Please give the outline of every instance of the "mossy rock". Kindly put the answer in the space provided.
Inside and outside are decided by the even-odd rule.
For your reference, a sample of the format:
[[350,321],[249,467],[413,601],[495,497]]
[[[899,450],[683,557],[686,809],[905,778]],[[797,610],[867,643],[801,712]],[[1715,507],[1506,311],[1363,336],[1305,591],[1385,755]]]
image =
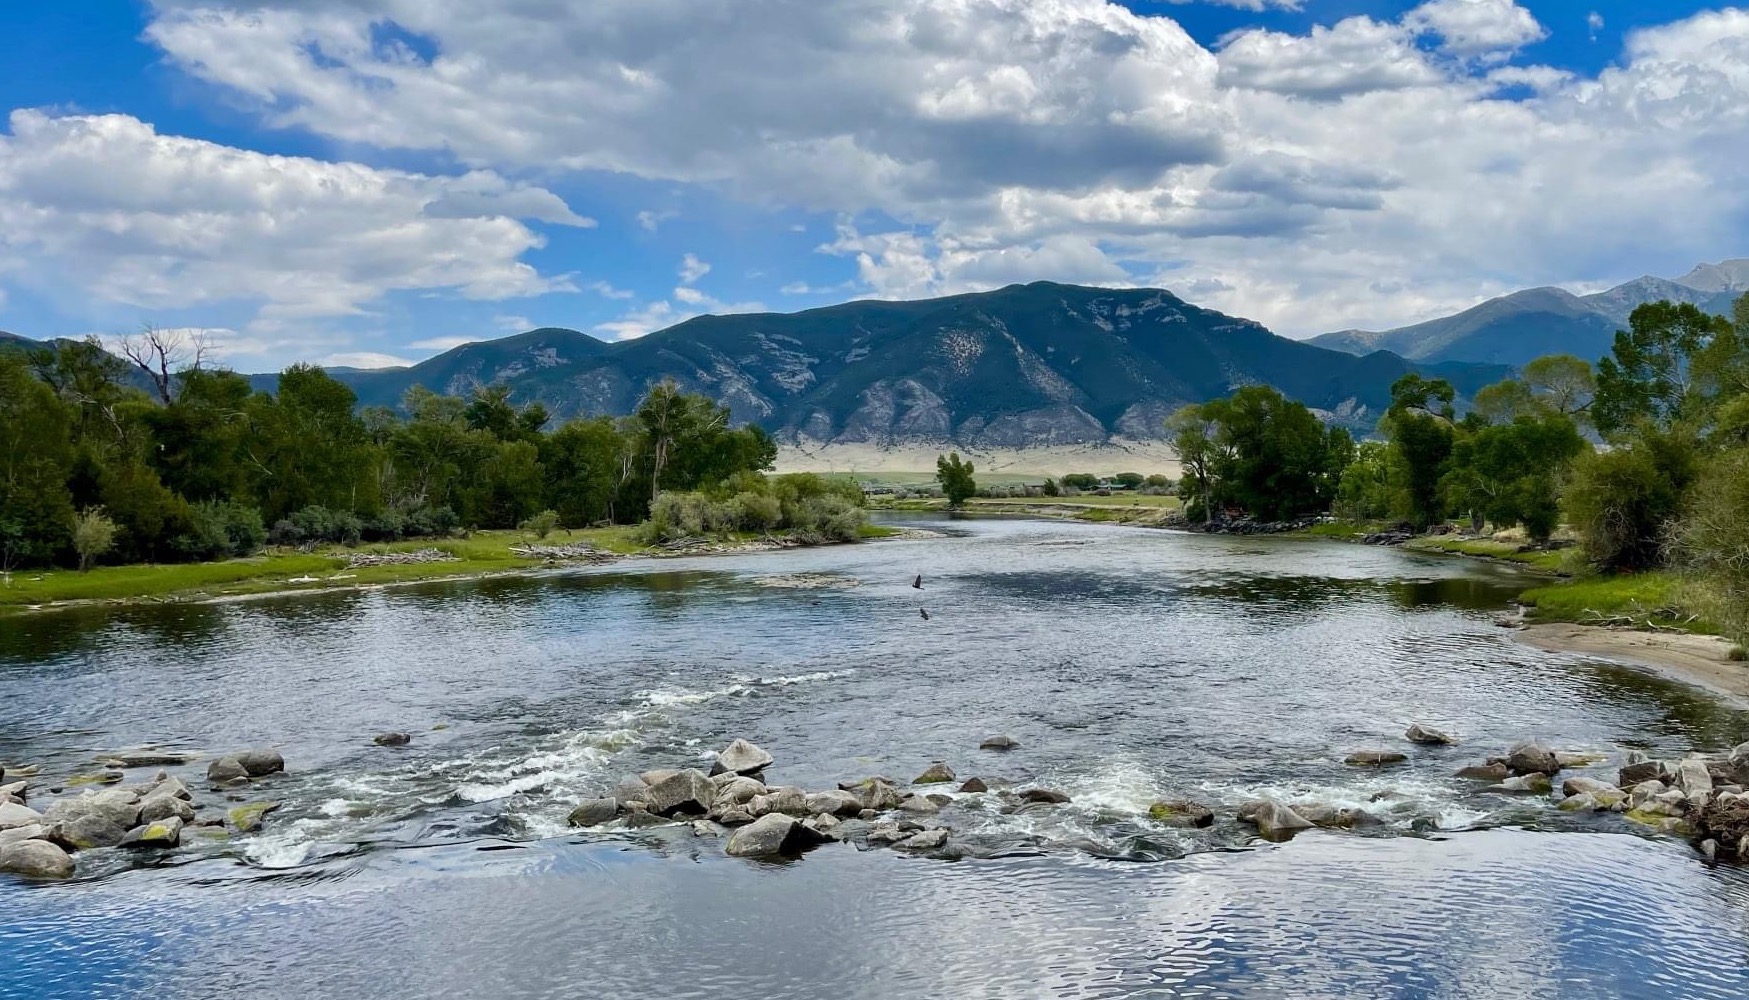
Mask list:
[[1635,809],[1627,811],[1622,815],[1629,821],[1658,830],[1664,833],[1682,836],[1692,835],[1694,831],[1693,825],[1685,819],[1648,811]]
[[254,833],[262,827],[265,815],[280,808],[281,804],[277,802],[257,802],[235,807],[228,811],[227,817],[232,827],[240,833]]
[[121,782],[125,776],[118,771],[107,771],[90,774],[77,775],[68,779],[64,784],[68,787],[74,787],[115,784]]

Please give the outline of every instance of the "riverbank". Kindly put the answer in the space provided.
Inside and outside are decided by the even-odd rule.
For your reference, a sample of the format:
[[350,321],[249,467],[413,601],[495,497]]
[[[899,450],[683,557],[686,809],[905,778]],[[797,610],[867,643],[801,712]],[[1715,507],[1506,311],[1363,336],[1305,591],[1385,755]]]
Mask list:
[[[966,501],[960,513],[973,515],[1016,516],[1060,520],[1076,520],[1141,527],[1165,528],[1178,519],[1183,504],[1177,497],[1135,494],[1107,496],[1085,495],[1075,497],[1011,499],[973,498]],[[905,499],[871,503],[871,509],[893,511],[946,512],[948,507],[946,499]]]
[[1518,637],[1527,644],[1546,651],[1586,654],[1627,662],[1667,678],[1707,689],[1741,709],[1749,709],[1749,665],[1729,658],[1734,644],[1720,636],[1677,632],[1660,632],[1569,623],[1531,623],[1519,630]]
[[[556,532],[544,541],[517,530],[477,531],[465,537],[350,546],[332,545],[310,552],[275,548],[247,558],[201,563],[100,566],[89,571],[55,570],[14,572],[0,587],[0,616],[89,605],[149,602],[209,602],[319,591],[486,579],[641,558],[664,558],[786,549],[800,544],[786,537],[740,534],[728,539],[701,539],[649,547],[638,538],[638,525]],[[901,529],[865,524],[861,538],[876,539],[902,534]]]

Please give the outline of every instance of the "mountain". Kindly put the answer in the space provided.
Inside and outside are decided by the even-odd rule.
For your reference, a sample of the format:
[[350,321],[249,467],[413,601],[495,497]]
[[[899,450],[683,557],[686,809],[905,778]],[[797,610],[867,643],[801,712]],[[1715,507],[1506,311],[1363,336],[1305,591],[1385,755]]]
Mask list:
[[1642,304],[1666,299],[1690,303],[1713,313],[1729,314],[1735,299],[1749,291],[1749,260],[1734,260],[1701,265],[1679,279],[1645,276],[1593,295],[1579,296],[1555,287],[1535,288],[1492,299],[1455,315],[1387,331],[1344,330],[1315,337],[1310,343],[1355,354],[1384,349],[1414,360],[1428,362],[1456,361],[1517,366],[1547,353],[1569,353],[1593,360],[1609,352],[1616,331],[1624,327],[1632,310]]
[[548,328],[501,340],[465,345],[409,368],[333,373],[355,388],[363,405],[394,405],[413,384],[456,395],[493,381],[509,384],[518,400],[542,402],[557,416],[629,412],[651,384],[665,377],[724,402],[736,420],[757,422],[785,441],[890,445],[908,442],[1002,448],[1162,437],[1164,418],[1179,405],[1223,396],[1246,384],[1267,383],[1342,423],[1369,429],[1388,402],[1391,382],[1411,370],[1449,378],[1464,396],[1505,375],[1505,368],[1464,364],[1415,365],[1384,351],[1360,357],[1277,336],[1255,322],[1199,308],[1159,289],[1109,290],[1041,282],[989,292],[910,302],[862,301],[790,314],[703,316],[635,340],[608,344],[574,331]]
[[32,349],[40,346],[40,342],[24,337],[0,329],[0,349],[8,348]]

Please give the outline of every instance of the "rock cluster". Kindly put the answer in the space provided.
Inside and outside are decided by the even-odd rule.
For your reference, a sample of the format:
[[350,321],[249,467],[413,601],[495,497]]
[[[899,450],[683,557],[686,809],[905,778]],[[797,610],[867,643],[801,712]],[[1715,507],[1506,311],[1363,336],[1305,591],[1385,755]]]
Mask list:
[[[228,822],[237,832],[252,832],[262,826],[262,817],[279,806],[274,802],[259,802],[231,808],[225,816],[201,817],[195,794],[184,781],[162,770],[142,785],[122,785],[119,770],[74,779],[49,791],[60,792],[68,785],[82,790],[52,799],[39,809],[25,805],[31,782],[18,779],[0,786],[0,871],[29,878],[57,879],[70,877],[74,871],[74,853],[105,848],[160,850],[178,847],[189,827],[222,828]],[[209,780],[219,787],[228,787],[285,769],[283,759],[275,750],[246,750],[218,759],[209,768]],[[151,760],[183,765],[194,756],[141,750],[108,755],[99,761],[112,768],[141,767]],[[37,774],[34,769],[13,770],[13,776]]]

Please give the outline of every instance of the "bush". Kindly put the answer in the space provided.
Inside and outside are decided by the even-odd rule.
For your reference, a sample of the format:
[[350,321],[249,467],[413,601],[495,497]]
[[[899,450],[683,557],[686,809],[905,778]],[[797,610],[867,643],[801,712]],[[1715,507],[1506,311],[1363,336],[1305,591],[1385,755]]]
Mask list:
[[1691,491],[1684,518],[1673,539],[1683,567],[1694,579],[1688,593],[1695,605],[1728,636],[1740,643],[1749,641],[1749,449],[1737,449],[1711,462]]
[[424,506],[411,511],[405,516],[405,537],[446,537],[454,533],[460,525],[460,519],[453,509],[447,506]]
[[742,530],[765,533],[777,528],[782,522],[782,507],[777,498],[767,494],[747,491],[736,494],[733,501]]
[[227,501],[210,501],[192,505],[189,530],[174,541],[174,547],[190,559],[203,560],[220,559],[253,554],[265,544],[268,535],[259,511],[244,504]]
[[296,512],[289,517],[276,522],[268,536],[269,542],[276,545],[295,546],[317,543],[335,543],[354,546],[362,539],[363,523],[357,516],[349,512],[336,511],[317,505],[312,505]]
[[96,559],[107,553],[114,547],[117,531],[117,525],[104,514],[102,508],[91,508],[79,513],[74,523],[73,534],[73,544],[79,559],[79,570],[84,573]]
[[1662,566],[1666,526],[1677,513],[1682,487],[1673,482],[1649,449],[1635,446],[1582,457],[1576,464],[1566,497],[1569,521],[1581,536],[1583,551],[1588,561],[1601,569],[1632,571]]
[[539,539],[545,540],[559,525],[559,516],[555,510],[544,510],[524,520],[520,525],[520,530],[534,534]]

